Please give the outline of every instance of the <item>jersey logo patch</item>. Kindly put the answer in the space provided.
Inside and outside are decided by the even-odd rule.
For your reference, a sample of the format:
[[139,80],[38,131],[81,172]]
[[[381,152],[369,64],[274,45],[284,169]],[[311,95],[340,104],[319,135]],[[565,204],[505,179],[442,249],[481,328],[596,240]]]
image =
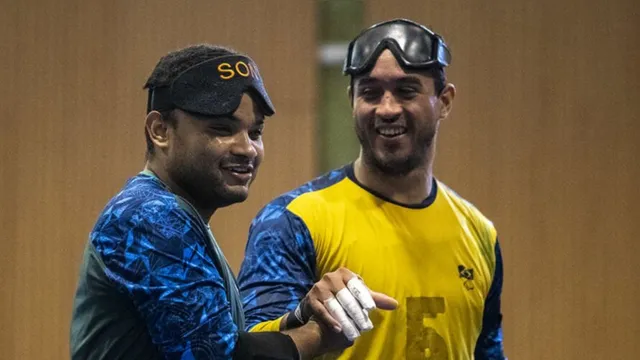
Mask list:
[[464,280],[463,283],[464,287],[468,290],[473,290],[474,288],[473,279],[474,281],[474,272],[473,268],[466,268],[466,267],[462,265],[458,265],[458,269],[459,277]]

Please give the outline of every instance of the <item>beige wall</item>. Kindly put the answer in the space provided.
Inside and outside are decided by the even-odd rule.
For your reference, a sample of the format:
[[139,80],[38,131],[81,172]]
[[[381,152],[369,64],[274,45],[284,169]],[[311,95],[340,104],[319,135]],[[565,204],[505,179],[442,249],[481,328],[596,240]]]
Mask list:
[[449,74],[458,91],[452,115],[442,126],[437,159],[437,175],[491,217],[499,230],[505,259],[504,303],[506,348],[513,360],[551,360],[624,359],[637,358],[640,351],[640,282],[637,278],[640,243],[635,237],[640,231],[640,193],[638,189],[640,146],[640,70],[640,2],[633,0],[604,1],[552,0],[441,1],[403,0],[366,1],[366,24],[392,17],[409,17],[432,26],[446,38],[452,50],[453,62]]
[[[639,281],[634,277],[640,246],[633,236],[639,232],[640,198],[638,187],[640,144],[639,106],[640,10],[636,0],[557,1],[547,0],[446,1],[402,0],[365,0],[366,23],[402,15],[431,25],[446,37],[453,51],[453,66],[448,74],[459,90],[452,117],[441,127],[436,174],[477,205],[495,221],[501,235],[506,267],[504,305],[507,349],[512,359],[631,359],[640,353]],[[170,50],[197,42],[226,43],[248,53],[257,61],[279,112],[266,130],[267,157],[248,203],[218,212],[212,225],[235,270],[241,260],[248,223],[259,207],[277,194],[314,176],[316,163],[314,127],[315,101],[315,3],[310,0],[278,0],[277,12],[268,1],[65,1],[0,0],[0,130],[0,359],[68,359],[68,323],[79,258],[89,230],[108,198],[142,166],[144,146],[142,127],[146,94],[140,89],[159,56]]]
[[277,117],[268,120],[265,138],[266,160],[248,203],[217,213],[212,226],[234,268],[239,267],[250,219],[271,197],[311,177],[315,167],[313,126],[315,69],[312,65],[315,55],[314,3],[295,0],[278,0],[278,12],[263,1],[78,1],[0,1],[0,65],[0,185],[0,274],[2,293],[0,307],[0,359],[68,359],[68,333],[71,305],[81,253],[88,234],[99,212],[112,195],[143,166],[144,147],[143,126],[146,95],[141,88],[160,56],[168,51],[197,42],[223,43],[248,53],[256,60],[277,108]]

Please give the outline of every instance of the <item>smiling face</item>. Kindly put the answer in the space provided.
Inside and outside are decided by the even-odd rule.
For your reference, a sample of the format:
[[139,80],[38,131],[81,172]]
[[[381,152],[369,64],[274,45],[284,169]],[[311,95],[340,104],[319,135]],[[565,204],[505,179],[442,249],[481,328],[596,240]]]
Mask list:
[[197,207],[213,209],[244,201],[248,196],[250,184],[254,181],[264,154],[262,139],[264,116],[251,97],[245,93],[237,110],[232,115],[216,117],[203,117],[177,109],[174,112],[176,126],[168,131],[166,170],[172,182],[185,191]]
[[445,118],[449,111],[454,91],[452,85],[447,85],[440,95],[436,93],[433,79],[424,72],[416,71],[405,72],[389,50],[385,50],[380,55],[370,73],[353,78],[353,113],[357,135],[361,145],[363,162],[391,175],[404,175],[416,168],[427,164],[430,150],[434,142],[440,121]]

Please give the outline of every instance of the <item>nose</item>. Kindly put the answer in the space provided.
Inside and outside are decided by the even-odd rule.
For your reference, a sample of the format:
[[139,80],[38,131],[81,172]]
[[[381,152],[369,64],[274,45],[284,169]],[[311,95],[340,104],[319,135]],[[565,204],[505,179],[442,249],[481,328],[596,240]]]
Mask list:
[[233,155],[246,157],[252,160],[257,157],[258,151],[257,153],[256,145],[249,135],[247,131],[242,131],[237,133],[233,140],[231,151]]
[[383,120],[392,121],[396,120],[400,116],[402,112],[402,106],[393,95],[389,92],[385,92],[376,110],[376,115]]

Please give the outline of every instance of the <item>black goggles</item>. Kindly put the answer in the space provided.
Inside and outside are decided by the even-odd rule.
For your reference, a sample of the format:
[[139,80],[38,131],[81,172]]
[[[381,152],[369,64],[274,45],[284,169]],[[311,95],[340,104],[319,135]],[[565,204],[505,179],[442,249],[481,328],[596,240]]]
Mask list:
[[383,50],[387,48],[392,52],[402,67],[410,69],[421,69],[435,67],[447,67],[451,61],[451,54],[442,37],[432,31],[426,27],[412,21],[404,19],[396,19],[374,25],[360,33],[349,45],[343,68],[344,74],[357,75],[364,73],[370,70]]
[[200,63],[189,68],[176,77],[172,83],[168,86],[149,89],[147,113],[153,110],[161,111],[170,110],[177,108],[191,112],[208,116],[218,116],[232,114],[238,107],[245,92],[250,94],[254,100],[258,103],[266,116],[274,115],[275,111],[255,63],[248,57],[240,55],[227,55]]

